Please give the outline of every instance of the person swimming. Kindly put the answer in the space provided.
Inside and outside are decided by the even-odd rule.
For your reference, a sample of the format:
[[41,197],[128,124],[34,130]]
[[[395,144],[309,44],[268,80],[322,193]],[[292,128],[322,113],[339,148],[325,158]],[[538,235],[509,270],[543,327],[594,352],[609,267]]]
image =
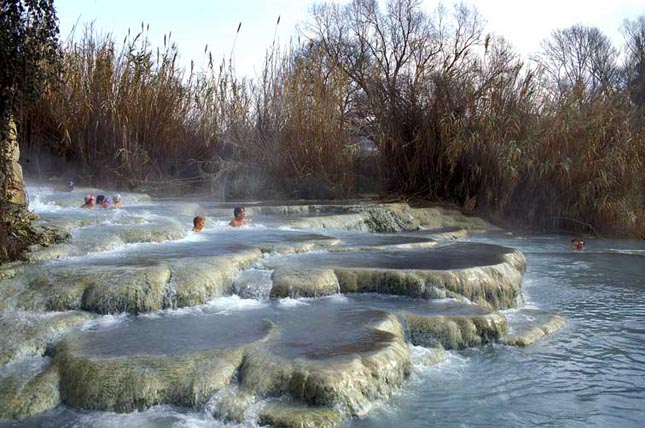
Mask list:
[[85,196],[83,205],[81,205],[81,208],[87,209],[91,209],[94,207],[94,203],[95,199],[94,195],[90,194],[89,194]]
[[583,250],[585,246],[585,242],[583,240],[574,238],[574,239],[571,240],[571,246],[573,250],[577,250],[578,251]]
[[110,207],[110,203],[111,203],[110,199],[106,197],[104,197],[100,204],[102,208],[106,209]]
[[245,219],[245,208],[243,207],[235,207],[233,212],[234,214],[234,218],[229,224],[229,226],[234,227],[240,227],[248,223]]
[[205,217],[201,216],[198,216],[194,217],[193,222],[194,226],[192,230],[194,232],[201,232],[203,229],[205,225]]
[[73,192],[75,188],[75,185],[73,181],[71,180],[67,183],[66,188],[68,192]]
[[121,206],[121,195],[119,194],[117,194],[113,196],[112,200],[112,204],[113,208],[120,208]]

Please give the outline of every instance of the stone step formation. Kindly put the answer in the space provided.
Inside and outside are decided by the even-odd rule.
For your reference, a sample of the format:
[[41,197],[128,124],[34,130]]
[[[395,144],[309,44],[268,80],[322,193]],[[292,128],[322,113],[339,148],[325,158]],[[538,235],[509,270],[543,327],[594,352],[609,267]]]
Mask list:
[[[33,249],[30,263],[0,267],[0,326],[6,333],[0,338],[0,419],[22,419],[62,405],[85,410],[132,412],[163,404],[202,410],[219,419],[241,423],[252,415],[259,424],[284,427],[334,427],[349,417],[362,416],[405,384],[414,364],[435,364],[449,351],[498,343],[524,347],[561,327],[565,321],[558,315],[522,308],[521,282],[527,259],[516,249],[454,240],[471,232],[491,227],[483,221],[438,208],[414,209],[404,204],[306,205],[257,205],[246,208],[248,217],[257,216],[253,225],[235,230],[227,227],[228,205],[171,199],[156,203],[144,195],[124,194],[122,210],[79,210],[73,193],[57,193],[38,188],[41,222],[71,232],[71,240],[59,246]],[[201,235],[189,232],[191,216],[204,213],[211,223]],[[411,346],[428,348],[421,358],[413,356]],[[226,306],[235,298],[236,307]]]

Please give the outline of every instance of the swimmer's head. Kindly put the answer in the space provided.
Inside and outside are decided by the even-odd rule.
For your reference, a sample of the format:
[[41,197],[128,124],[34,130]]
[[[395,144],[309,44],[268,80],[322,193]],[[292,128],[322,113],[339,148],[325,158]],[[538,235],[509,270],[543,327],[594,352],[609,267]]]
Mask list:
[[196,216],[195,218],[194,216],[193,222],[194,226],[193,231],[197,231],[198,232],[202,230],[204,228],[205,224],[205,217],[201,216]]
[[235,218],[238,219],[244,218],[245,212],[245,208],[243,207],[235,207],[234,209],[234,213],[233,213]]

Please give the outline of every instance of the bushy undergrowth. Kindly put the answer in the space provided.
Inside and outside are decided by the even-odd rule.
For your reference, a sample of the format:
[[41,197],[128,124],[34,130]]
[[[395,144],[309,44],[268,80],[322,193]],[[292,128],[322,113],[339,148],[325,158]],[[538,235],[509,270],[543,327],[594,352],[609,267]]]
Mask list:
[[[596,30],[578,26],[555,32],[539,61],[525,64],[505,41],[483,33],[479,15],[463,6],[426,14],[415,0],[391,0],[383,11],[375,0],[356,0],[346,5],[318,5],[312,13],[305,44],[269,49],[262,75],[254,80],[239,78],[230,62],[210,60],[207,72],[182,71],[177,65],[177,50],[167,39],[161,51],[152,48],[143,31],[120,44],[89,29],[82,38],[63,47],[63,70],[58,81],[51,83],[37,107],[25,113],[22,119],[23,144],[31,151],[45,148],[76,165],[85,180],[148,188],[176,183],[209,183],[228,197],[283,197],[326,198],[356,196],[367,187],[391,196],[453,203],[467,210],[498,216],[530,226],[644,237],[643,197],[645,186],[645,125],[642,93],[644,54],[637,46],[645,26],[632,23],[626,38],[635,47],[623,66],[605,37]],[[575,65],[555,62],[555,58],[590,58]],[[588,56],[576,55],[572,50],[585,48]]]

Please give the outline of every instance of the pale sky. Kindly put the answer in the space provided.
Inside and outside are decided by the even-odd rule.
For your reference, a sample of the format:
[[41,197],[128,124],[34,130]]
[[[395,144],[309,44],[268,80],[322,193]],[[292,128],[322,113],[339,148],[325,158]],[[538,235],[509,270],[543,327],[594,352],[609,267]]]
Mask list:
[[[104,33],[112,33],[116,40],[122,40],[129,28],[136,33],[143,22],[150,25],[149,35],[151,43],[159,45],[163,44],[163,35],[171,32],[173,41],[177,44],[181,57],[179,62],[188,67],[192,58],[198,67],[205,64],[204,48],[207,43],[217,62],[224,56],[228,58],[233,48],[234,60],[238,73],[253,77],[261,70],[265,52],[276,36],[277,43],[286,44],[291,37],[296,37],[296,24],[307,19],[313,1],[305,0],[58,0],[54,2],[60,22],[61,38],[66,39],[74,25],[78,22],[77,37],[85,24],[93,22],[96,29]],[[633,19],[645,13],[645,0],[464,0],[468,4],[474,4],[487,23],[487,31],[504,36],[525,58],[539,49],[541,41],[549,36],[554,29],[569,27],[577,23],[597,27],[613,40],[615,47],[622,47],[622,38],[619,30],[625,18]],[[438,1],[423,0],[424,7],[430,12],[436,8]],[[236,30],[240,21],[243,25],[235,41]],[[332,0],[339,3],[347,3],[347,0]],[[452,1],[443,1],[443,5],[451,5]],[[276,26],[277,16],[281,17],[280,24]]]

